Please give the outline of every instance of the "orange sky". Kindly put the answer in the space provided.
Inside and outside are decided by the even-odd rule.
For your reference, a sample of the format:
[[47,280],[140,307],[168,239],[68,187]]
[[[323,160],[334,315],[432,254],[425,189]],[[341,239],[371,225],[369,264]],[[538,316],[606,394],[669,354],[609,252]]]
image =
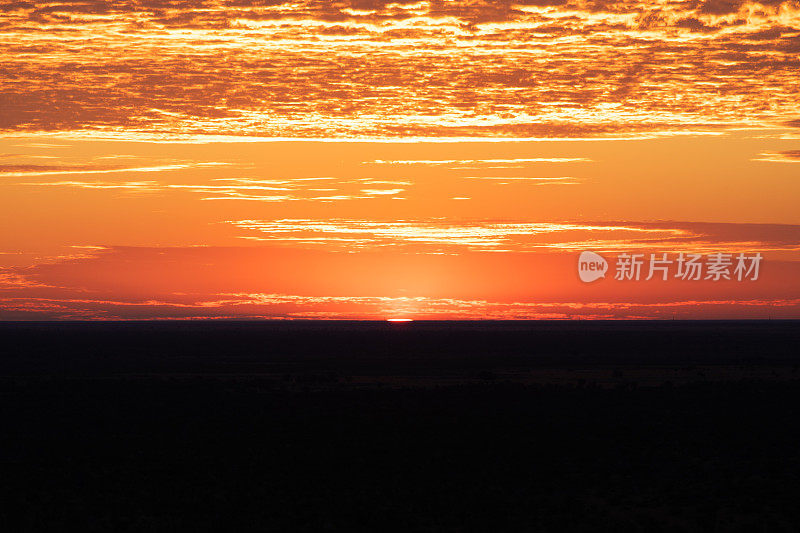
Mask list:
[[[249,2],[87,2],[15,3],[0,8],[0,229],[0,319],[264,317],[289,318],[731,318],[800,317],[800,118],[796,106],[800,88],[800,4],[792,1],[581,2],[546,0],[519,2]],[[611,261],[620,253],[762,253],[764,259],[758,281],[617,281],[612,276],[587,285],[577,279],[577,258],[582,249],[600,252]]]

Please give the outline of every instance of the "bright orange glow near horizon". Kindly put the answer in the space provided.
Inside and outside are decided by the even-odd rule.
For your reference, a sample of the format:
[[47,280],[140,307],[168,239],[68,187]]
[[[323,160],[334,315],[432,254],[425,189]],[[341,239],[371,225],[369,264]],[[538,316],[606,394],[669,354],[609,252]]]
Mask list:
[[[210,318],[355,319],[800,318],[800,77],[800,3],[793,1],[688,0],[673,2],[554,0],[488,2],[348,0],[344,2],[217,0],[198,2],[16,2],[0,9],[0,48],[5,59],[0,91],[0,320]],[[614,280],[614,262],[623,254],[762,255],[758,279],[649,280]],[[612,264],[606,278],[585,284],[577,276],[578,255],[588,249],[603,255]]]

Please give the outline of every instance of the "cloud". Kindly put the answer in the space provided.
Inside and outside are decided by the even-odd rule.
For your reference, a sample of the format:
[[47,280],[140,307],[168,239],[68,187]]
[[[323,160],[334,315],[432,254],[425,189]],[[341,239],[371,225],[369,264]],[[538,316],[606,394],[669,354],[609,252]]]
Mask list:
[[272,221],[256,220],[238,220],[227,222],[246,232],[242,236],[252,240],[274,243],[283,242],[348,250],[384,248],[400,248],[423,253],[455,253],[467,250],[491,252],[550,252],[555,253],[588,249],[607,252],[656,250],[669,251],[709,252],[722,250],[749,251],[800,251],[800,225],[682,222],[600,222],[594,223],[479,221],[454,222],[434,219],[393,221],[334,219],[327,220],[281,219]]
[[36,186],[57,187],[71,187],[87,189],[99,189],[141,191],[152,191],[160,189],[158,183],[154,181],[122,182],[92,182],[70,181],[58,181],[60,182],[26,183],[22,185]]
[[134,300],[126,301],[95,299],[0,298],[0,312],[6,319],[27,320],[79,319],[121,320],[268,319],[333,319],[380,320],[400,316],[431,320],[556,320],[581,318],[585,319],[722,318],[763,318],[767,316],[790,318],[800,316],[800,299],[762,299],[698,301],[693,300],[665,303],[617,302],[548,302],[544,303],[518,302],[513,303],[445,298],[405,297],[339,297],[333,296],[309,297],[287,294],[215,294],[216,299],[186,303],[173,300]]
[[[74,180],[31,182],[18,184],[33,187],[59,187],[104,190],[119,190],[131,192],[158,192],[163,194],[186,192],[200,195],[200,200],[211,201],[285,202],[290,201],[308,201],[327,202],[371,199],[394,196],[406,190],[406,188],[360,188],[366,185],[400,185],[411,186],[410,182],[375,180],[370,178],[340,179],[329,177],[309,177],[303,178],[268,179],[240,178],[216,178],[204,183],[168,183],[150,180],[146,181],[84,181]],[[320,182],[330,186],[320,188]],[[30,175],[41,176],[42,171]],[[8,173],[9,177],[20,173]],[[338,194],[328,194],[320,195],[321,192]]]
[[361,192],[365,194],[373,196],[390,195],[395,195],[406,190],[401,188],[395,189],[362,189]]
[[228,165],[228,163],[216,162],[196,162],[190,163],[164,164],[160,165],[131,167],[100,165],[8,165],[0,164],[0,177],[32,177],[75,174],[79,175],[94,174],[104,174],[134,172],[161,172],[186,169]]
[[699,10],[702,13],[717,15],[724,15],[736,13],[744,8],[748,7],[764,9],[778,10],[782,7],[793,9],[800,9],[800,3],[795,0],[760,0],[756,1],[748,0],[704,0]]
[[800,162],[800,150],[788,150],[790,151],[766,152],[761,153],[759,157],[752,159],[752,161],[769,162],[792,163],[796,163]]
[[661,2],[572,0],[387,2],[354,0],[340,2],[300,1],[108,2],[89,0],[83,2],[15,3],[0,12],[0,47],[7,75],[0,76],[0,132],[90,132],[127,138],[217,135],[281,138],[564,138],[645,136],[681,132],[712,132],[734,127],[775,126],[795,117],[799,11],[797,1],[684,0]]

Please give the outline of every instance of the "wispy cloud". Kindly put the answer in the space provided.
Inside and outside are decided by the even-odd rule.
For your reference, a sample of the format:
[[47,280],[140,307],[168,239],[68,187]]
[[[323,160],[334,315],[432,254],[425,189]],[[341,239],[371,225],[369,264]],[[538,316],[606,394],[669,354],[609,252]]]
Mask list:
[[138,191],[153,191],[158,190],[162,187],[157,182],[153,181],[108,182],[93,182],[71,181],[60,181],[56,182],[46,182],[22,183],[22,185],[30,186],[53,187],[70,187],[86,189],[98,189]]
[[401,193],[406,189],[398,188],[396,189],[362,189],[361,192],[368,195],[378,196],[381,195],[395,195]]
[[[368,179],[338,179],[330,177],[307,177],[305,178],[270,179],[236,178],[215,178],[206,183],[186,184],[151,181],[80,181],[76,180],[20,183],[20,185],[36,187],[61,187],[104,190],[118,190],[130,192],[158,192],[162,193],[184,191],[200,195],[200,200],[211,201],[223,200],[228,201],[275,202],[294,201],[313,201],[326,202],[365,199],[394,196],[406,190],[406,188],[360,188],[364,185],[397,184],[412,185],[408,182],[384,181]],[[330,187],[319,187],[320,183],[334,185]],[[318,194],[323,192],[338,193],[338,194]]]
[[198,162],[196,163],[187,163],[129,167],[86,165],[0,165],[0,177],[33,177],[63,175],[79,175],[100,174],[154,172],[161,172],[194,168],[212,167],[229,165],[229,163],[219,162]]
[[169,297],[160,299],[120,300],[97,298],[0,297],[0,312],[6,317],[60,319],[78,318],[87,319],[200,319],[204,318],[331,319],[366,319],[381,320],[394,317],[413,317],[419,319],[473,319],[486,320],[565,319],[582,318],[586,319],[691,318],[714,316],[746,316],[759,317],[776,315],[788,318],[800,316],[800,298],[771,299],[734,299],[684,300],[654,304],[628,301],[600,302],[501,302],[479,299],[374,296],[368,297],[317,296],[265,293],[223,293],[192,300]]
[[791,151],[765,152],[761,153],[759,157],[752,159],[752,161],[786,163],[800,163],[800,150],[789,150]]
[[646,223],[634,222],[587,223],[545,222],[468,221],[458,222],[432,219],[422,220],[385,221],[335,219],[329,220],[283,219],[274,221],[252,220],[227,221],[248,233],[241,237],[268,242],[287,242],[355,249],[395,247],[406,247],[411,250],[425,253],[456,252],[460,250],[535,252],[549,251],[558,252],[590,249],[598,251],[647,250],[708,252],[722,250],[800,250],[800,226],[757,224],[722,224],[679,222]]

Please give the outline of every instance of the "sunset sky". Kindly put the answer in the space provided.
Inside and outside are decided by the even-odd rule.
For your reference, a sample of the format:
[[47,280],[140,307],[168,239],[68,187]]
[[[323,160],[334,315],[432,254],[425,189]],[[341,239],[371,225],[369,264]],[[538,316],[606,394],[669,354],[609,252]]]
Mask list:
[[[393,319],[620,318],[800,318],[800,1],[417,1],[88,1],[1,3],[0,15],[0,319],[299,318]],[[679,280],[614,280],[614,260],[621,254],[758,254],[763,254],[758,280]],[[601,253],[611,264],[605,279],[583,284],[577,276],[578,255],[586,249]]]

